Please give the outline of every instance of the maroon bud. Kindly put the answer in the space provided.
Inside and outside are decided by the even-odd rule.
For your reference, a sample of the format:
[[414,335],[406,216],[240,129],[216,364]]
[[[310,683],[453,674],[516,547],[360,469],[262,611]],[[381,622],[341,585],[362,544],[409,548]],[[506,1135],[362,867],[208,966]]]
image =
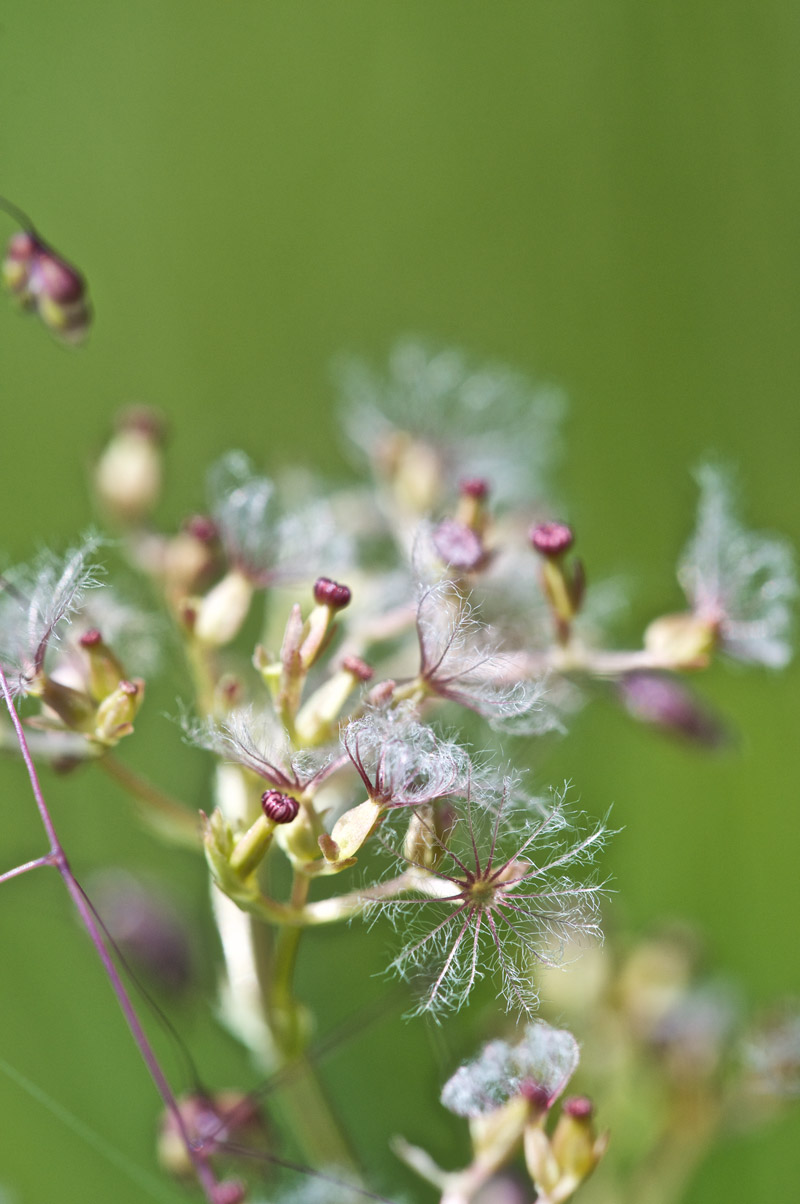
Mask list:
[[346,585],[340,584],[328,578],[322,577],[315,582],[314,589],[314,597],[318,604],[327,606],[332,609],[337,610],[346,607],[351,599],[351,590]]
[[622,676],[618,686],[619,694],[627,710],[635,719],[652,725],[670,734],[681,737],[712,749],[726,742],[726,733],[723,724],[710,710],[703,706],[681,682],[668,674],[645,671],[635,671]]
[[474,530],[452,519],[445,519],[434,529],[433,540],[436,551],[444,563],[460,570],[469,571],[478,568],[485,559],[485,549],[481,538]]
[[462,496],[474,499],[478,501],[483,501],[488,497],[489,491],[489,484],[485,479],[479,478],[470,478],[460,482],[459,487],[459,491]]
[[65,304],[79,300],[85,293],[85,281],[81,274],[53,252],[45,249],[39,255],[35,270],[37,279],[37,291],[54,302]]
[[374,674],[373,668],[360,658],[349,654],[342,659],[342,668],[347,672],[351,674],[359,680],[365,682],[370,680]]
[[296,817],[299,811],[299,804],[295,798],[284,794],[277,790],[269,789],[262,796],[262,806],[265,816],[277,824],[287,824],[292,822]]
[[545,557],[558,557],[565,553],[572,545],[574,541],[574,533],[568,525],[558,522],[548,522],[535,525],[529,533],[529,539],[534,549]]
[[545,1087],[541,1084],[529,1079],[524,1081],[520,1084],[519,1093],[535,1110],[543,1112],[548,1110],[551,1103],[551,1099]]
[[93,628],[86,631],[80,638],[79,643],[81,647],[86,648],[95,647],[103,643],[101,632],[97,629]]
[[572,1097],[565,1100],[562,1109],[565,1114],[575,1119],[582,1120],[586,1120],[591,1119],[594,1111],[593,1103],[588,1097],[582,1096]]
[[185,531],[203,544],[213,543],[218,537],[218,529],[214,521],[210,516],[202,515],[194,515],[187,519],[183,525]]

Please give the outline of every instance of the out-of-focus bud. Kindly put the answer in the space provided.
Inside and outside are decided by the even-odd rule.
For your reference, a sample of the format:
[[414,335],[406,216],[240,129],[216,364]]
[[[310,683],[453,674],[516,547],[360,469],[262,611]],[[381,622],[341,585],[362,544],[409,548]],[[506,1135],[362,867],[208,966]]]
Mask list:
[[[225,1144],[232,1143],[256,1153],[266,1149],[268,1135],[264,1121],[253,1099],[237,1091],[225,1090],[209,1095],[197,1094],[183,1097],[177,1102],[180,1116],[189,1139],[202,1159],[209,1159],[219,1152],[224,1152]],[[157,1141],[157,1151],[160,1164],[169,1173],[178,1178],[188,1178],[194,1176],[194,1167],[175,1116],[169,1111],[162,1115]]]
[[459,502],[456,517],[459,523],[470,528],[479,535],[483,535],[489,520],[487,505],[490,491],[488,482],[482,478],[471,478],[459,482]]
[[96,701],[101,702],[116,690],[125,678],[123,667],[110,648],[105,643],[99,630],[94,627],[84,633],[79,640],[80,646],[86,654],[89,664],[89,691]]
[[39,246],[38,240],[28,231],[19,231],[14,234],[9,241],[2,267],[2,274],[5,287],[24,305],[34,304],[30,291],[30,275],[34,257]]
[[560,1201],[568,1198],[594,1170],[607,1148],[608,1134],[597,1135],[593,1118],[594,1110],[591,1101],[585,1097],[573,1097],[565,1100],[551,1140],[552,1151],[559,1168],[559,1181],[553,1198]]
[[423,805],[412,809],[404,840],[403,852],[406,859],[410,864],[423,867],[430,871],[435,871],[445,854],[449,835],[453,828],[457,819],[457,813],[450,800],[440,800],[435,803]]
[[631,1028],[640,1039],[652,1040],[665,1015],[679,1004],[688,990],[696,963],[698,952],[690,934],[681,930],[644,941],[635,947],[625,962],[619,974],[617,988],[620,1004]]
[[95,468],[95,490],[102,505],[116,520],[125,524],[136,525],[149,517],[158,501],[162,485],[162,451],[165,434],[165,422],[159,412],[148,406],[132,406],[122,412],[117,421],[116,431],[102,453]]
[[2,274],[5,285],[23,307],[36,310],[44,324],[62,341],[76,344],[83,341],[87,334],[91,319],[85,280],[80,272],[43,241],[32,229],[17,232],[12,236],[7,247]]
[[645,631],[644,646],[663,666],[676,669],[698,669],[706,667],[717,640],[718,631],[716,623],[690,612],[662,616],[652,622]]
[[565,562],[566,553],[573,547],[574,533],[570,527],[560,521],[536,524],[529,533],[530,544],[541,557],[540,577],[542,589],[552,612],[558,638],[563,644],[568,641],[572,622],[580,610],[585,592],[585,574],[581,560],[575,560],[570,569]]
[[437,554],[444,564],[460,571],[467,572],[475,571],[483,566],[487,558],[487,552],[480,534],[470,527],[453,519],[444,519],[434,529],[432,539]]
[[725,742],[726,732],[720,720],[705,707],[675,678],[665,673],[637,671],[623,675],[618,684],[618,694],[628,712],[639,721],[649,724],[668,734],[676,736],[708,748],[718,747]]
[[298,740],[302,747],[312,747],[324,742],[331,734],[331,729],[338,719],[349,697],[358,686],[371,679],[373,672],[372,668],[356,656],[346,656],[339,669],[311,695],[298,712],[295,726]]
[[396,500],[403,511],[419,516],[427,514],[435,509],[441,498],[442,485],[445,478],[441,458],[432,446],[401,431],[394,431],[377,451],[376,460],[378,471],[389,479]]
[[130,874],[122,870],[108,870],[96,875],[91,885],[91,895],[107,930],[127,958],[170,992],[182,992],[189,986],[192,976],[192,962],[187,928],[166,896],[151,884],[146,887]]
[[145,684],[142,679],[138,678],[132,681],[122,680],[114,691],[103,700],[97,709],[93,736],[102,745],[112,747],[124,737],[132,733],[134,719],[144,698]]
[[568,525],[560,522],[546,522],[535,525],[530,532],[530,541],[535,551],[547,558],[557,558],[563,556],[572,546],[574,542],[574,533]]
[[239,569],[232,569],[201,599],[196,604],[196,616],[194,624],[194,636],[202,643],[212,647],[221,647],[231,642],[237,635],[246,619],[253,598],[254,588],[250,580]]

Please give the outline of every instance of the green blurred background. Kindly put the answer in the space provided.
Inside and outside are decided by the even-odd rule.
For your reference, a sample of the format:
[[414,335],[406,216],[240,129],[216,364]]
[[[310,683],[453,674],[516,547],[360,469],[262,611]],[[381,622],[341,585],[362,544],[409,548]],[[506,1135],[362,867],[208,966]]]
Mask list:
[[[529,0],[525,3],[252,0],[222,5],[204,0],[83,0],[67,5],[5,0],[0,27],[0,190],[28,209],[46,237],[88,274],[97,318],[89,346],[70,352],[9,305],[0,310],[2,546],[12,560],[72,538],[90,519],[85,469],[120,404],[142,400],[162,406],[171,420],[170,484],[162,516],[173,521],[201,502],[204,465],[223,448],[241,445],[268,467],[299,459],[344,476],[328,365],[343,348],[381,361],[397,335],[416,331],[561,383],[571,399],[562,487],[593,577],[619,574],[634,584],[628,632],[679,602],[672,566],[690,525],[695,494],[687,470],[709,449],[740,465],[751,520],[800,539],[797,493],[800,288],[800,9],[786,0],[662,3]],[[705,687],[743,733],[735,750],[706,759],[668,744],[598,707],[585,714],[568,740],[534,763],[541,781],[572,778],[590,812],[615,804],[615,913],[638,930],[661,916],[693,918],[707,931],[712,958],[756,1002],[798,993],[797,671],[715,672]],[[30,875],[0,891],[0,1054],[139,1166],[151,1167],[155,1098],[58,881]],[[457,1127],[436,1113],[436,1085],[463,1051],[472,1017],[456,1036],[402,1023],[392,1015],[328,1059],[327,1078],[365,1159],[390,1189],[398,1178],[383,1144],[388,1130],[434,1139],[444,1162]],[[12,1204],[148,1197],[1,1072],[0,1200]],[[113,788],[86,777],[47,781],[77,871],[117,863],[167,878],[190,915],[205,913],[203,871],[188,857],[154,845]],[[703,1167],[688,1199],[696,1203],[787,1198],[800,1182],[796,1116],[758,1136],[723,1144]],[[382,933],[316,943],[302,970],[305,993],[331,996],[336,1016],[381,993]],[[168,682],[154,691],[126,756],[199,804],[208,802],[207,767],[161,720],[175,694]],[[252,1082],[239,1049],[216,1031],[206,1004],[180,1005],[176,1019],[214,1083]],[[2,763],[3,868],[43,848],[19,767]],[[214,957],[206,919],[195,923],[198,960]]]

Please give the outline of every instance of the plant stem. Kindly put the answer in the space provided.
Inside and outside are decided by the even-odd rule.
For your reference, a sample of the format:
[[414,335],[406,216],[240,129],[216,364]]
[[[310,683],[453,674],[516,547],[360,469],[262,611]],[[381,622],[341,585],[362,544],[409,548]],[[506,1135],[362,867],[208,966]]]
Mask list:
[[0,686],[19,744],[35,800],[49,843],[49,855],[21,867],[19,873],[45,863],[53,864],[60,874],[86,931],[97,953],[142,1058],[167,1109],[171,1113],[207,1200],[212,1204],[218,1199],[217,1179],[207,1161],[196,1150],[187,1131],[179,1106],[155,1053],[145,1033],[129,995],[122,981],[89,901],[73,872],[57,834],[45,800],[20,720],[15,709],[6,676],[0,666]]

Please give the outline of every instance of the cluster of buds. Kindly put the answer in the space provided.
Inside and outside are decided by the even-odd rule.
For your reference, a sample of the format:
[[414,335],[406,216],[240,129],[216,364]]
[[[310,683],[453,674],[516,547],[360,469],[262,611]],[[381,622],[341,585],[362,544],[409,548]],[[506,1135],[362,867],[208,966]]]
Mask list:
[[29,684],[28,693],[40,699],[43,706],[42,724],[49,727],[56,723],[66,730],[82,735],[100,750],[113,747],[123,738],[133,733],[133,721],[144,698],[145,684],[142,678],[128,679],[120,662],[97,629],[89,629],[78,639],[78,650],[67,670],[56,676],[43,671]]
[[[66,343],[77,344],[83,342],[88,333],[91,317],[85,280],[81,273],[41,238],[29,225],[12,236],[7,246],[2,266],[2,275],[5,286],[23,308],[36,312],[46,327],[57,337]],[[2,206],[17,216],[16,209],[1,202]]]
[[442,1103],[452,1112],[468,1119],[473,1156],[469,1166],[457,1172],[443,1172],[424,1151],[403,1141],[396,1142],[396,1151],[411,1167],[442,1190],[442,1204],[469,1204],[508,1165],[522,1146],[526,1167],[540,1204],[562,1204],[572,1196],[593,1171],[606,1151],[608,1135],[596,1133],[592,1101],[582,1096],[565,1100],[555,1125],[551,1124],[554,1106],[578,1065],[578,1046],[570,1033],[540,1022],[529,1026],[516,1046],[498,1040],[487,1045],[473,1062],[463,1064],[442,1090]]

